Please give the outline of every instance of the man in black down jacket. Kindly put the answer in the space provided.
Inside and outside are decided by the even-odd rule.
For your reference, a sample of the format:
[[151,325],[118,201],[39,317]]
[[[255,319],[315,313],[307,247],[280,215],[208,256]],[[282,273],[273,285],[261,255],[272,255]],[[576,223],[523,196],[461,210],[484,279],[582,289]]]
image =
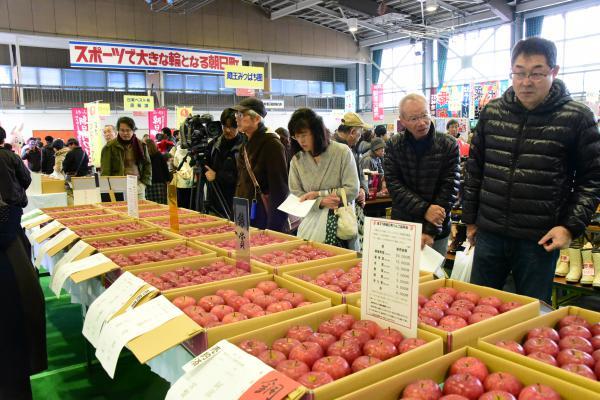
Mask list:
[[66,175],[81,177],[79,176],[85,176],[89,174],[89,160],[87,155],[83,149],[79,145],[78,139],[71,138],[67,140],[67,145],[70,150],[65,157],[63,164],[63,170]]
[[45,174],[51,174],[54,170],[55,158],[54,153],[54,149],[52,148],[52,144],[54,140],[52,136],[47,136],[43,139],[46,141],[46,145],[42,148],[41,153],[41,172]]
[[477,240],[470,282],[501,289],[511,270],[514,277],[517,293],[541,299],[550,302],[557,249],[569,246],[571,240],[582,234],[599,202],[600,194],[600,137],[592,112],[584,105],[572,100],[563,82],[557,79],[556,46],[550,41],[539,38],[531,38],[517,43],[512,52],[512,85],[501,98],[491,101],[482,111],[471,146],[467,169],[462,219],[467,225],[467,236],[472,243]]
[[384,167],[387,186],[392,198],[392,219],[422,223],[422,237],[421,246],[429,245],[445,257],[446,255],[450,230],[450,212],[457,196],[459,181],[459,149],[456,139],[448,135],[437,132],[429,114],[427,100],[420,94],[409,94],[400,101],[400,120],[406,129],[388,141],[385,152]]

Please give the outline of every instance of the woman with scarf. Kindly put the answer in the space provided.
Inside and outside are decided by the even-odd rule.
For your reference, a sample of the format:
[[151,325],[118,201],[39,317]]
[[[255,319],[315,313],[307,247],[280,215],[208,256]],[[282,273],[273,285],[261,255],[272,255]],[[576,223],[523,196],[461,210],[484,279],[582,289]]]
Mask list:
[[111,141],[102,149],[101,158],[101,174],[104,176],[121,176],[134,175],[138,177],[138,199],[145,199],[145,192],[146,186],[152,185],[152,168],[146,145],[136,137],[135,132],[137,129],[134,120],[129,117],[120,117],[116,124],[118,132],[116,140]]

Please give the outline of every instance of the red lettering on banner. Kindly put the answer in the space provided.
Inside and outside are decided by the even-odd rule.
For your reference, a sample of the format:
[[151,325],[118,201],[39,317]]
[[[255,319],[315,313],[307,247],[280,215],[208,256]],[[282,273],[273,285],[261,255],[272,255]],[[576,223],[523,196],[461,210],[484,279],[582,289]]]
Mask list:
[[192,56],[191,59],[191,64],[190,64],[192,68],[197,69],[199,65],[199,61],[198,57]]
[[168,66],[168,56],[166,54],[162,53],[160,53],[159,59],[159,63],[163,66]]
[[200,65],[202,69],[208,69],[209,64],[208,61],[208,57],[206,56],[201,56],[200,59]]
[[133,64],[134,65],[136,64],[134,60],[134,55],[135,57],[136,53],[135,49],[129,49],[131,50],[126,50],[125,52],[129,57],[129,63]]
[[190,67],[190,63],[187,61],[189,61],[188,57],[184,56],[182,56],[182,60],[181,64],[183,67],[188,68]]
[[89,62],[86,56],[87,46],[81,46],[77,45],[73,47],[79,52],[79,53],[76,59],[76,62],[81,62],[81,61],[85,62]]
[[92,49],[88,50],[88,53],[90,57],[88,62],[95,63],[102,63],[102,48],[100,47],[93,47]]
[[143,49],[139,52],[135,54],[138,56],[138,60],[137,65],[141,65],[143,63],[144,65],[148,65],[146,58],[149,54],[150,53],[146,53]]
[[158,54],[154,52],[150,52],[149,55],[149,65],[154,66],[158,65],[159,59],[159,54]]
[[118,58],[118,64],[120,64],[122,63],[125,50],[126,49],[121,49],[113,47],[112,50],[112,52],[113,56],[117,56]]
[[181,67],[181,54],[177,52],[170,52],[169,55],[169,65],[175,67]]

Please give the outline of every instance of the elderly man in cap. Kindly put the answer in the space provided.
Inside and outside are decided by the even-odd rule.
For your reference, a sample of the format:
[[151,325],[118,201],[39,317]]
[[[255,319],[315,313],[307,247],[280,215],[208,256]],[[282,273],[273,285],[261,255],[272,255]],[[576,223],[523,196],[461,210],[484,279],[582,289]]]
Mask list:
[[452,136],[437,132],[429,114],[427,100],[421,94],[409,94],[402,99],[399,106],[400,120],[406,129],[388,141],[385,152],[384,168],[387,186],[392,198],[392,219],[422,223],[422,239],[421,246],[429,245],[442,255],[446,255],[451,224],[450,219],[451,208],[456,200],[459,184],[459,148],[456,139]]
[[360,169],[363,174],[365,170],[370,170],[369,187],[375,186],[373,176],[378,176],[377,183],[377,191],[379,191],[382,185],[384,175],[383,160],[385,149],[385,143],[383,139],[378,137],[372,139],[370,145],[370,151],[360,161]]
[[238,130],[247,136],[247,142],[241,146],[237,160],[238,177],[235,196],[248,199],[251,203],[251,225],[260,229],[269,229],[284,232],[289,231],[287,214],[280,211],[276,208],[287,198],[289,191],[288,185],[287,162],[284,148],[278,137],[273,133],[268,132],[262,120],[268,114],[263,102],[258,99],[250,97],[243,100],[234,107]]

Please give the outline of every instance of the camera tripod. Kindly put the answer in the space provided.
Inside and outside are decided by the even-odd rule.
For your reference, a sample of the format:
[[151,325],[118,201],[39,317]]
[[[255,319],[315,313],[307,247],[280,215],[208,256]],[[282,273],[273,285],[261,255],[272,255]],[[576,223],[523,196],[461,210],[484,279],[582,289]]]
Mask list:
[[[190,208],[205,214],[207,213],[207,203],[212,211],[219,216],[231,220],[232,211],[220,188],[217,183],[208,181],[205,176],[205,163],[196,161],[193,168],[194,176],[194,182],[192,186],[192,192],[190,198]],[[207,194],[209,194],[209,200],[206,201],[205,189]],[[217,207],[210,207],[211,202],[219,206]],[[196,208],[192,208],[195,204]]]

